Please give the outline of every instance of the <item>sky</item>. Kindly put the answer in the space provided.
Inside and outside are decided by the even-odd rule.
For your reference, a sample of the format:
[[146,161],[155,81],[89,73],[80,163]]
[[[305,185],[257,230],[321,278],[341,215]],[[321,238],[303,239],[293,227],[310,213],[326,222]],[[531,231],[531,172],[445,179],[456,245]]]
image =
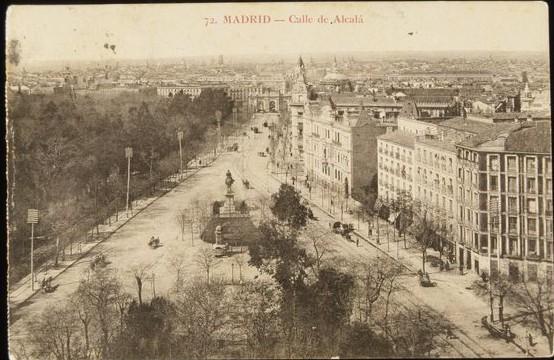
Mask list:
[[[7,40],[16,39],[20,41],[22,64],[40,61],[65,60],[89,60],[166,58],[213,55],[278,54],[295,54],[325,52],[368,51],[449,51],[472,50],[499,51],[535,51],[548,52],[548,8],[544,2],[440,2],[344,3],[253,3],[181,4],[101,5],[46,5],[12,6],[8,9],[6,30]],[[263,24],[224,24],[224,16],[265,15],[271,18],[271,22]],[[323,24],[316,21],[322,16],[332,21],[341,15],[362,18],[364,23]],[[304,15],[312,18],[313,23],[290,23],[291,15],[300,18]],[[115,52],[104,47],[106,43],[115,45]],[[211,18],[214,23],[206,25],[206,18]]]

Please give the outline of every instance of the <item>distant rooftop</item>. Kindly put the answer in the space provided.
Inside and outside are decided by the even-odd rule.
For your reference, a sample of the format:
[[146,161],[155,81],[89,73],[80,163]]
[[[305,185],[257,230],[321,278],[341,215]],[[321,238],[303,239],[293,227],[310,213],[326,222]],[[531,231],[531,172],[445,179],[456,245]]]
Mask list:
[[445,120],[437,124],[441,127],[449,128],[460,131],[468,132],[472,133],[477,134],[481,132],[486,131],[494,127],[494,124],[471,120],[460,117],[453,117],[455,118]]
[[452,152],[456,151],[455,143],[455,139],[449,138],[443,138],[442,141],[439,137],[435,136],[435,137],[422,136],[417,138],[417,143],[422,143],[429,146],[445,150]]
[[463,141],[459,144],[463,146],[473,147],[477,147],[487,142],[496,140],[503,135],[507,135],[511,134],[514,130],[519,129],[522,125],[518,123],[499,123],[495,124],[488,124],[490,125],[487,129],[483,129],[475,135]]
[[531,123],[523,123],[521,127],[511,132],[511,133],[506,140],[505,145],[506,151],[540,153],[551,153],[551,124],[544,122],[533,122]]
[[383,134],[377,137],[380,140],[392,142],[406,147],[415,148],[415,136],[411,135],[411,134],[400,131],[394,131],[387,133]]

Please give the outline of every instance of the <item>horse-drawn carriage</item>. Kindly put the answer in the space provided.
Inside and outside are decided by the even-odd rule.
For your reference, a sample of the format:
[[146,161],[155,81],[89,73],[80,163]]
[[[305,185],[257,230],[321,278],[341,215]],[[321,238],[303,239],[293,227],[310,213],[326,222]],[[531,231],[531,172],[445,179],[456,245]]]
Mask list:
[[46,293],[50,293],[55,291],[58,288],[59,284],[53,285],[52,284],[52,278],[50,275],[49,277],[45,277],[42,281],[41,285],[41,289]]
[[434,287],[436,286],[436,282],[432,282],[428,273],[424,273],[420,270],[418,270],[418,274],[420,286],[425,287]]
[[337,221],[332,224],[332,231],[337,234],[339,234],[344,237],[348,240],[352,240],[350,234],[354,229],[354,228],[353,224],[342,223],[338,221]]
[[162,246],[159,237],[155,238],[152,236],[148,243],[148,244],[151,248],[155,249],[161,246]]
[[90,265],[93,270],[97,268],[98,267],[105,267],[108,263],[105,258],[105,255],[103,254],[98,254],[92,260]]

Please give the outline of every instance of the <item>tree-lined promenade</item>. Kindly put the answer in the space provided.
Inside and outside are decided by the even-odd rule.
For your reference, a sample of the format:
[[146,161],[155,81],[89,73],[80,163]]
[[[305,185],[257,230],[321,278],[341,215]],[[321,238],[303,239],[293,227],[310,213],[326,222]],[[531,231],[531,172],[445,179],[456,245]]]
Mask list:
[[58,251],[87,236],[87,232],[99,224],[110,220],[112,215],[126,208],[127,172],[126,146],[133,149],[129,203],[156,190],[162,180],[179,171],[180,165],[178,133],[182,131],[182,154],[184,165],[202,152],[212,151],[217,143],[214,109],[221,109],[224,124],[231,113],[232,104],[222,91],[208,89],[194,100],[182,94],[169,98],[158,98],[135,93],[123,93],[112,99],[105,99],[86,96],[73,98],[63,95],[36,95],[12,94],[8,100],[8,136],[9,146],[8,171],[9,241],[10,283],[13,283],[30,272],[30,227],[25,223],[27,209],[39,209],[40,219],[34,230],[39,237],[35,243],[35,266],[56,257]]

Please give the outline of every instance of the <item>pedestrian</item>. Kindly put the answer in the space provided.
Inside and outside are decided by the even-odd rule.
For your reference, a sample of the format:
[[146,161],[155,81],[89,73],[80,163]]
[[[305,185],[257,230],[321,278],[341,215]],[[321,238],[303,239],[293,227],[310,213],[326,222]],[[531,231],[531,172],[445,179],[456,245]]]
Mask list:
[[359,239],[357,236],[356,241],[356,246],[359,247]]

